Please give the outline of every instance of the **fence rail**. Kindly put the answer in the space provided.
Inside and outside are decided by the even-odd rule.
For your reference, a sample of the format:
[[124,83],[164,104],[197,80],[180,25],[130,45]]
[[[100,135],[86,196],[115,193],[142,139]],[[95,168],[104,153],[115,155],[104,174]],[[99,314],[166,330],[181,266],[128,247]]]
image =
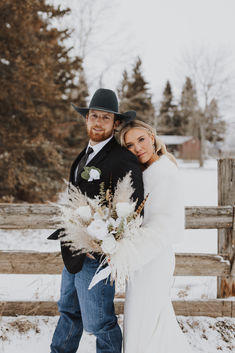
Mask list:
[[[44,204],[0,204],[0,229],[53,229],[57,227],[57,224],[52,220],[53,216],[57,215],[59,211],[58,207],[54,205]],[[234,219],[233,216],[234,213],[233,206],[222,206],[218,207],[214,206],[208,207],[195,206],[193,207],[185,207],[185,229],[221,229],[232,228]]]
[[[229,301],[221,299],[217,300],[177,300],[172,302],[176,315],[191,316],[199,316],[222,317],[235,317],[235,301]],[[26,302],[22,301],[2,301],[0,304],[0,316],[14,316],[23,315],[32,316],[36,315],[45,316],[52,316],[59,315],[56,302],[50,301],[31,301]],[[124,310],[124,299],[116,297],[114,302],[115,306],[115,310],[116,314],[121,314]]]
[[[218,254],[191,254],[184,253],[176,254],[175,276],[218,276],[217,297],[222,298],[235,296],[235,203],[235,159],[223,159],[218,161],[218,183],[219,207],[204,207],[198,206],[185,208],[185,229],[218,229]],[[56,223],[51,219],[60,211],[57,206],[50,204],[0,204],[0,229],[53,229],[57,227]],[[0,251],[0,273],[5,274],[60,274],[63,267],[60,253],[50,253],[27,251]],[[202,315],[214,317],[221,316],[235,317],[235,301],[231,300],[216,299],[212,300],[172,301],[177,315]],[[5,301],[0,303],[0,315],[58,315],[56,303],[44,301],[36,302],[11,302]],[[115,305],[117,313],[123,313],[124,299],[117,295]]]
[[[47,253],[49,252],[19,251],[0,251],[0,270],[2,274],[61,274],[63,263],[59,252]],[[176,259],[175,276],[225,276],[230,274],[230,268],[231,266],[227,256],[217,255],[219,254],[191,254],[184,253],[180,254],[176,254]]]

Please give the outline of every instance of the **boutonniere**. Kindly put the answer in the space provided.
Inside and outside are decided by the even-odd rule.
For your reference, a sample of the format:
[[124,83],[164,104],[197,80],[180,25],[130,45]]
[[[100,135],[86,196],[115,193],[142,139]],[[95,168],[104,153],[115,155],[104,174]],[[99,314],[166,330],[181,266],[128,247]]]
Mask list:
[[81,177],[86,180],[90,182],[91,181],[95,180],[99,180],[100,179],[101,171],[100,169],[93,166],[89,167],[84,167],[84,171],[81,173]]

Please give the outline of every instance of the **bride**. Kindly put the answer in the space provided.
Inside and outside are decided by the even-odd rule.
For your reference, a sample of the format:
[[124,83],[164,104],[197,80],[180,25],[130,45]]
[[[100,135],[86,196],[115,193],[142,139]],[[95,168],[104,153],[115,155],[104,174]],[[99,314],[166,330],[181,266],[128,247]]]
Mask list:
[[190,353],[191,349],[184,336],[177,322],[171,302],[170,292],[175,265],[175,257],[172,245],[182,241],[184,226],[184,211],[178,169],[174,157],[169,153],[156,135],[154,129],[143,122],[136,120],[124,126],[119,132],[120,143],[136,155],[143,168],[143,175],[145,195],[149,194],[144,209],[144,221],[134,239],[122,239],[118,250],[111,260],[110,266],[117,274],[123,272],[123,266],[128,269],[130,275],[127,283],[124,316],[124,353]]

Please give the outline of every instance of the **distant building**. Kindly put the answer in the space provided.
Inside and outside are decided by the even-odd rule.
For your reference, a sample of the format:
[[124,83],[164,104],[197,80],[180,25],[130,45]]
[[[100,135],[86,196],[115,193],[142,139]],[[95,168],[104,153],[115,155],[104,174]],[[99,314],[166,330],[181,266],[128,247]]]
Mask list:
[[191,136],[168,135],[159,135],[160,139],[164,142],[166,146],[168,151],[172,153],[178,158],[188,160],[198,160],[200,156],[200,140]]

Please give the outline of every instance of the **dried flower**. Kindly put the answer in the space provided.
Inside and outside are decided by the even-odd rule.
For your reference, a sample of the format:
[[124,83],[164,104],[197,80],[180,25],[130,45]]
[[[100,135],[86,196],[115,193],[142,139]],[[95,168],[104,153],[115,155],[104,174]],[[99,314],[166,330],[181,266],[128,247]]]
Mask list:
[[135,204],[134,203],[122,202],[118,202],[116,205],[116,210],[118,217],[127,217],[132,213],[133,213],[135,208]]
[[89,222],[92,216],[91,214],[91,210],[90,206],[81,206],[74,212],[77,213],[80,218],[85,222]]
[[135,219],[139,214],[140,216],[140,214],[142,211],[144,207],[145,203],[147,200],[149,196],[149,193],[148,193],[145,198],[139,206],[135,213],[134,218]]
[[108,226],[112,226],[113,228],[117,228],[119,225],[121,221],[121,219],[119,218],[115,219],[111,217],[110,216],[107,220],[107,224]]
[[108,232],[108,228],[106,222],[100,219],[99,219],[92,221],[90,225],[87,227],[87,231],[89,235],[93,238],[100,240],[102,240],[107,236]]
[[113,202],[114,208],[118,202],[130,202],[132,194],[133,194],[134,190],[134,188],[132,187],[131,170],[123,179],[118,181],[113,198]]
[[[136,203],[131,199],[134,190],[132,186],[131,173],[130,171],[124,178],[117,183],[114,194],[112,192],[112,185],[108,189],[103,181],[100,184],[100,192],[92,199],[83,194],[78,188],[69,183],[69,191],[64,193],[62,199],[62,203],[58,205],[60,211],[56,219],[60,227],[65,229],[63,236],[63,240],[72,251],[78,251],[82,253],[91,252],[96,252],[104,255],[104,261],[112,260],[121,244],[121,240],[125,238],[131,239],[136,236],[136,232],[142,224],[142,218],[140,214],[148,197],[148,194],[135,212]],[[97,168],[93,167],[85,167],[81,177],[89,181],[96,180],[100,178],[101,171]]]
[[112,254],[116,252],[119,244],[118,243],[115,239],[114,236],[110,234],[106,237],[104,239],[101,246],[102,249],[105,254]]

